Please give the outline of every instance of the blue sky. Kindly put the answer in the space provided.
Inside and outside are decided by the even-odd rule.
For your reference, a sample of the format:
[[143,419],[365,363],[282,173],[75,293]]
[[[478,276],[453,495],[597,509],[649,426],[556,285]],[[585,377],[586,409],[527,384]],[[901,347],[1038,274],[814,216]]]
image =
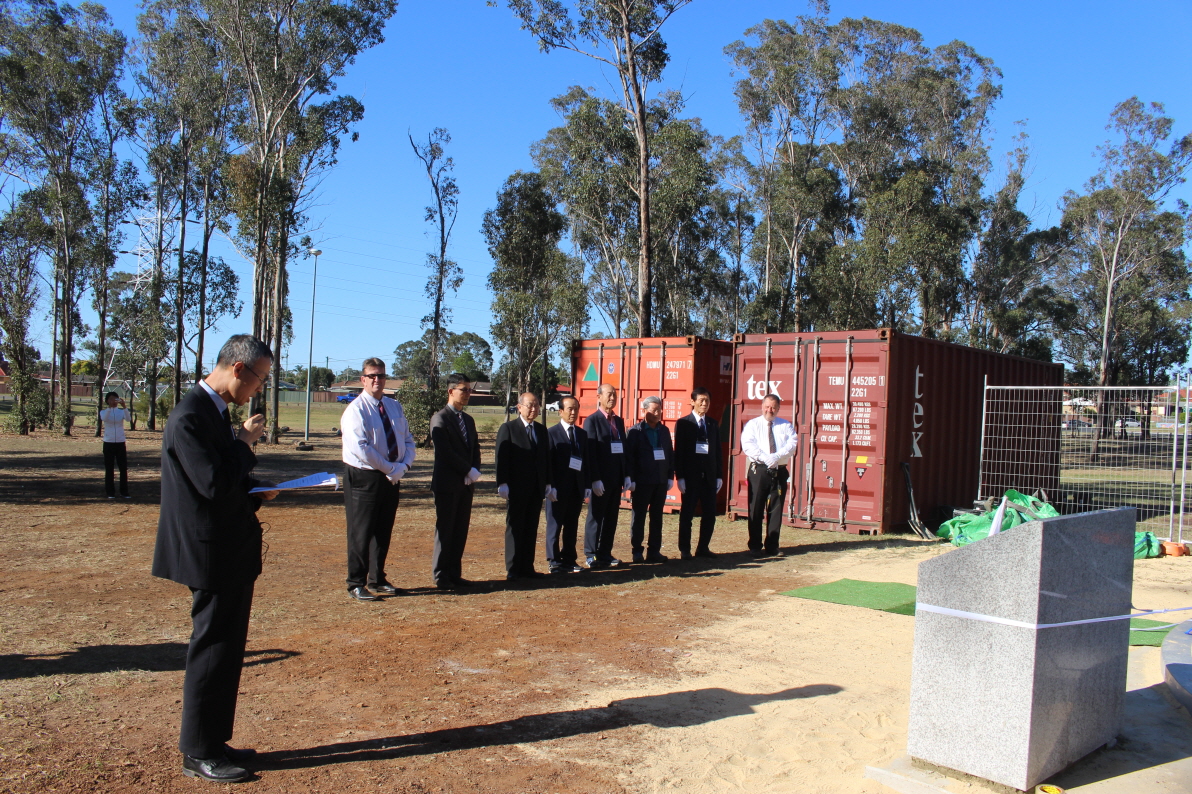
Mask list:
[[[449,129],[461,207],[450,253],[464,268],[464,286],[448,303],[455,314],[449,329],[489,335],[490,313],[485,280],[491,265],[480,229],[482,216],[511,172],[533,168],[528,147],[561,121],[547,101],[575,84],[612,92],[613,75],[602,73],[594,61],[565,51],[543,55],[505,7],[487,7],[483,0],[402,0],[380,46],[363,54],[339,83],[339,91],[360,98],[366,109],[359,140],[342,144],[339,167],[321,184],[311,234],[321,249],[313,357],[338,371],[374,354],[391,361],[395,346],[422,334],[418,320],[430,310],[422,289],[426,279],[425,256],[434,243],[422,213],[431,193],[406,136],[423,137],[436,126]],[[832,2],[831,19],[865,16],[916,28],[930,47],[960,38],[1003,71],[1003,96],[993,111],[995,184],[1018,121],[1026,119],[1033,155],[1033,171],[1022,205],[1041,226],[1058,222],[1057,200],[1067,189],[1079,189],[1096,169],[1095,148],[1109,136],[1104,128],[1112,106],[1131,96],[1164,103],[1179,135],[1192,129],[1192,2],[1173,0],[1135,3],[1055,1],[945,2]],[[688,99],[688,115],[699,117],[712,133],[726,137],[744,133],[733,95],[734,75],[722,49],[764,18],[791,18],[808,12],[805,3],[764,0],[695,0],[663,28],[672,59],[659,89],[680,89]],[[310,325],[311,262],[298,261],[291,270],[294,343],[286,352],[286,366],[306,362]],[[240,319],[225,318],[208,343],[213,352],[227,335],[247,329],[252,295],[244,289],[245,311]],[[135,30],[135,3],[108,5],[117,25],[130,34]],[[225,244],[219,249],[247,285],[251,283],[251,266]],[[48,356],[51,331],[47,322],[35,329],[36,343]],[[594,314],[592,331],[606,330]],[[1192,200],[1186,185],[1178,193]]]

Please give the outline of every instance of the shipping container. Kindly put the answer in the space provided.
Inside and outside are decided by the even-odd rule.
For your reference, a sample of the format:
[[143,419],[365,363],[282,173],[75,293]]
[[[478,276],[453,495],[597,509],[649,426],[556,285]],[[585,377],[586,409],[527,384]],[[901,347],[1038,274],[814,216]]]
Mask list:
[[[611,384],[618,392],[617,412],[625,421],[626,429],[643,418],[639,402],[647,396],[659,396],[663,404],[663,421],[674,435],[674,422],[691,411],[691,392],[697,385],[709,389],[712,405],[710,415],[721,423],[722,451],[726,473],[729,451],[729,424],[733,369],[733,342],[689,337],[575,340],[572,351],[572,382],[575,396],[580,402],[579,422],[598,409],[597,394],[601,384]],[[667,512],[678,512],[680,495],[676,486],[667,494]],[[719,495],[719,511],[723,513],[727,504],[727,486]],[[629,499],[623,499],[623,507],[629,507]]]
[[[770,392],[782,398],[780,416],[796,425],[799,445],[792,461],[784,520],[788,525],[875,535],[906,527],[910,517],[907,484],[902,464],[908,464],[919,519],[933,525],[954,507],[970,507],[978,496],[984,385],[1061,386],[1063,366],[908,335],[888,329],[837,332],[739,335],[735,341],[729,516],[748,518],[747,460],[739,441],[744,423],[761,414],[761,400]],[[1043,483],[1058,485],[1059,460],[1045,463]],[[1054,423],[1058,435],[1060,417]]]

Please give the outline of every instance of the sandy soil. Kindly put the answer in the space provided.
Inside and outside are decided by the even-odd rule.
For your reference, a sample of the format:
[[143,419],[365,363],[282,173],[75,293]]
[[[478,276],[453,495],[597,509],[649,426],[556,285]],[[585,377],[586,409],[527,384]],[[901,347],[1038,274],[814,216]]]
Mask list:
[[[539,587],[507,587],[503,579],[503,514],[489,477],[477,501],[464,575],[482,584],[467,594],[442,594],[429,587],[433,519],[426,466],[418,465],[404,492],[391,560],[392,580],[411,594],[376,604],[355,604],[344,593],[342,496],[329,493],[286,496],[264,508],[269,550],[258,585],[234,743],[262,751],[259,776],[243,788],[265,792],[384,791],[405,792],[880,792],[882,787],[861,777],[865,765],[887,761],[904,751],[913,618],[781,596],[782,590],[844,577],[914,583],[917,563],[947,549],[900,538],[869,539],[793,530],[783,537],[788,558],[759,563],[744,555],[744,522],[721,523],[712,547],[725,555],[715,561],[644,566],[551,579]],[[91,438],[0,438],[0,791],[195,791],[200,784],[180,775],[176,741],[189,603],[186,589],[148,575],[157,515],[156,435],[140,432],[130,441],[134,500],[103,500],[98,442]],[[1147,607],[1192,606],[1186,559],[1146,561],[1136,567],[1136,604]],[[261,451],[261,473],[275,478],[337,468],[337,450],[328,438],[313,454],[280,447]],[[626,513],[615,554],[628,558]],[[665,544],[673,553],[674,517],[667,520]]]

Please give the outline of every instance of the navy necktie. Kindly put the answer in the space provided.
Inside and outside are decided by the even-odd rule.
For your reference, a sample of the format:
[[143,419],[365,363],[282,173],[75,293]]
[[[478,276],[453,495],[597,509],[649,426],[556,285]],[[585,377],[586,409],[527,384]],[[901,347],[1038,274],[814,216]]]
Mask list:
[[466,446],[468,443],[468,435],[464,418],[462,412],[457,411],[456,414],[460,431]]
[[398,458],[398,446],[396,436],[391,422],[386,411],[382,400],[378,404],[378,409],[384,426],[388,450],[388,462],[396,462]]
[[530,446],[533,447],[536,445],[536,441],[534,429],[534,423],[530,423],[526,425]]

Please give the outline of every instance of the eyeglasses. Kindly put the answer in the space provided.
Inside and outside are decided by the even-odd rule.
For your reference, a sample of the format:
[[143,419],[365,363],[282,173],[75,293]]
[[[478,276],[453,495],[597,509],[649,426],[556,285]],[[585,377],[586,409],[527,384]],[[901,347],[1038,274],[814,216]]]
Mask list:
[[474,390],[470,387],[459,386],[455,386],[450,389],[453,391],[458,391],[467,394],[473,393]]
[[259,382],[264,383],[264,378],[249,366],[245,365],[243,370],[251,373]]
[[387,379],[387,375],[383,373],[370,373],[368,374],[363,374],[360,376],[362,380],[365,379],[371,379],[375,381],[385,380]]

